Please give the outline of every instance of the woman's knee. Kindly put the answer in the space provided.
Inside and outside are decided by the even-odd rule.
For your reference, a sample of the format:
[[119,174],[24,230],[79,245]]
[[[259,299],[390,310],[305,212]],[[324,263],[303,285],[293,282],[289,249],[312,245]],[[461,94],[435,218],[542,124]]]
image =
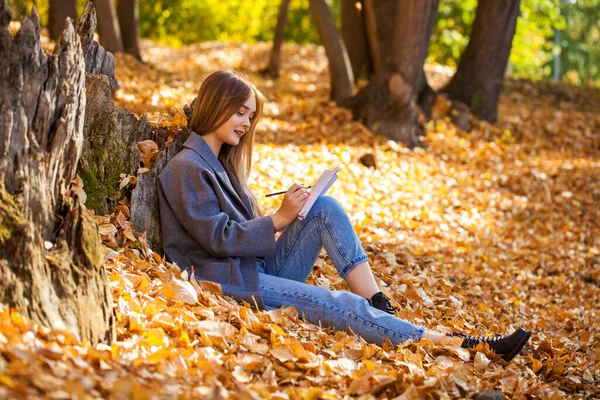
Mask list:
[[334,197],[328,196],[320,196],[314,204],[312,208],[311,207],[311,212],[322,212],[320,213],[329,212],[333,212],[337,213],[341,212],[345,213],[344,209],[338,201]]

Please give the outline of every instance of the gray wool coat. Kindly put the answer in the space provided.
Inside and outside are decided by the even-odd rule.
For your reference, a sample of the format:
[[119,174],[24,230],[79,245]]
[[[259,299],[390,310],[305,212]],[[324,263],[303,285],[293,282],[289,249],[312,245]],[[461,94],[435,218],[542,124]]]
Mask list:
[[158,192],[163,248],[168,260],[176,263],[182,270],[193,265],[197,279],[212,281],[220,284],[224,293],[240,300],[244,300],[252,304],[256,301],[260,307],[264,307],[258,288],[258,271],[256,258],[274,254],[275,250],[274,224],[270,216],[253,218],[251,204],[235,177],[226,170],[201,136],[192,132],[181,151],[168,163],[159,175]]

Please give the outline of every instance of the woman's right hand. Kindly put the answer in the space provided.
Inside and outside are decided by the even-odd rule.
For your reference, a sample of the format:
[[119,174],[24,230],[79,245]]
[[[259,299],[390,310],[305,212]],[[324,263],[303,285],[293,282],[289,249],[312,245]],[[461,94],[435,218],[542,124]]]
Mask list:
[[286,192],[281,206],[272,216],[273,222],[277,230],[279,231],[292,222],[297,216],[300,210],[301,210],[309,195],[308,190],[299,184],[294,183]]

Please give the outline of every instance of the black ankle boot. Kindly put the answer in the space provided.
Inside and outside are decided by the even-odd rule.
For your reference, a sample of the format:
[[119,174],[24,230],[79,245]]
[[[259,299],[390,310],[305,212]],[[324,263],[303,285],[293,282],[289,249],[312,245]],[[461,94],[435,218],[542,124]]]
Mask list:
[[373,297],[369,301],[370,305],[375,308],[379,309],[387,313],[394,315],[394,309],[391,305],[390,300],[381,292],[379,292],[372,296]]
[[497,354],[502,356],[505,361],[510,361],[515,357],[528,341],[531,335],[529,331],[520,328],[510,335],[492,337],[474,336],[469,336],[458,333],[454,333],[449,336],[458,336],[463,339],[462,348],[474,348],[481,343],[487,343],[491,349]]

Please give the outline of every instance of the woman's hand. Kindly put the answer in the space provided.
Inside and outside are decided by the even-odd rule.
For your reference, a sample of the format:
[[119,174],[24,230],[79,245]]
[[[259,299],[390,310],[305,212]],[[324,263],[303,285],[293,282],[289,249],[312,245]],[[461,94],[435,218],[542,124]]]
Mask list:
[[300,210],[301,210],[309,195],[308,190],[302,186],[295,183],[286,192],[281,206],[272,216],[273,222],[277,230],[280,231],[293,221],[297,216]]

